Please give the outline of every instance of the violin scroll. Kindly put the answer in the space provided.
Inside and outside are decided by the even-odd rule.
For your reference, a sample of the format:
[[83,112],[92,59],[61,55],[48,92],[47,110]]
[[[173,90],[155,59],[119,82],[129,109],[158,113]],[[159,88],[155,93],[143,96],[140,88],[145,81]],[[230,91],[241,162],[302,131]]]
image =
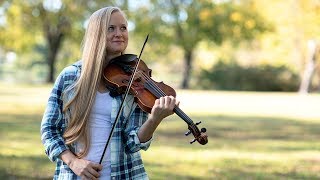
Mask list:
[[206,143],[208,142],[207,135],[204,133],[206,132],[206,128],[201,128],[201,130],[200,132],[197,126],[198,125],[202,122],[200,121],[195,124],[189,124],[188,129],[190,130],[184,134],[187,136],[192,133],[193,134],[195,138],[191,141],[190,140],[190,144],[195,143],[193,142],[197,141],[202,145],[208,144]]

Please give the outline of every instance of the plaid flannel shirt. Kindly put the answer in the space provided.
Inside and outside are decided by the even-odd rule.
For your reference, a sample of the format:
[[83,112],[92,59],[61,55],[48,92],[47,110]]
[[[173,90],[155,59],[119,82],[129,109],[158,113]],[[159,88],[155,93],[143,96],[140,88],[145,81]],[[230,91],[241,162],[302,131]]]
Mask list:
[[[109,146],[111,146],[111,179],[149,179],[145,171],[139,150],[147,150],[150,145],[152,139],[144,143],[140,143],[137,133],[142,124],[147,120],[147,113],[143,112],[133,101],[133,96],[127,96],[123,112],[116,126],[112,137]],[[56,162],[56,169],[53,179],[77,179],[77,176],[72,171],[59,157],[62,152],[68,149],[74,152],[78,152],[76,144],[69,146],[66,145],[62,136],[67,124],[66,116],[62,112],[63,103],[62,94],[66,88],[75,82],[80,75],[81,69],[81,61],[79,61],[70,66],[66,67],[60,74],[57,79],[51,92],[43,118],[41,124],[41,140],[45,147],[45,151],[50,160]],[[115,96],[112,101],[112,106],[111,119],[115,119],[122,100],[121,96]]]

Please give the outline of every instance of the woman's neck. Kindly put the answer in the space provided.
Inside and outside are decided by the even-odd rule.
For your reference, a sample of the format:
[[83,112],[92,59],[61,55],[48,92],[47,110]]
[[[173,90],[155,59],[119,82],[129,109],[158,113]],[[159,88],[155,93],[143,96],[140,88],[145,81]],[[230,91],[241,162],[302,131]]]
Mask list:
[[106,60],[109,61],[112,59],[121,55],[121,53],[117,54],[113,54],[107,55]]
[[108,90],[104,83],[99,83],[98,91],[101,93],[109,92],[108,91]]

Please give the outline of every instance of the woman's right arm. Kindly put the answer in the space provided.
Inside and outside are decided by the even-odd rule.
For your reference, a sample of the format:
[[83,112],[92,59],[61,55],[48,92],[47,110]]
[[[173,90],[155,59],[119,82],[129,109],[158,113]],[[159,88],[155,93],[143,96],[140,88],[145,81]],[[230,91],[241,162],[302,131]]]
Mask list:
[[62,97],[62,93],[65,87],[65,80],[67,72],[66,69],[60,73],[54,84],[53,88],[50,94],[46,109],[42,119],[41,126],[41,140],[45,147],[45,151],[47,155],[51,161],[56,161],[56,160],[62,152],[68,149],[64,142],[63,135],[63,131],[66,126],[66,121],[62,112],[63,104]]
[[66,128],[67,124],[65,117],[62,111],[63,107],[62,92],[70,85],[76,80],[77,75],[77,71],[76,67],[72,66],[64,69],[60,74],[56,80],[48,101],[48,102],[41,124],[41,140],[45,147],[45,151],[51,161],[55,161],[59,158],[60,159],[69,166],[72,171],[83,179],[97,179],[100,175],[99,171],[103,168],[100,164],[95,163],[76,157],[72,151],[70,151],[68,147],[65,143],[63,136],[64,129]]

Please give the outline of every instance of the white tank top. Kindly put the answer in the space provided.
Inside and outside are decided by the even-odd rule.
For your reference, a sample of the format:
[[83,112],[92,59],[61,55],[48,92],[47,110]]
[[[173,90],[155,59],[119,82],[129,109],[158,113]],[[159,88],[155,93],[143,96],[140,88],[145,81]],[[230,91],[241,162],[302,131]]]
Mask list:
[[[91,112],[90,125],[90,137],[91,143],[89,151],[87,155],[84,159],[97,163],[99,163],[101,157],[106,143],[109,136],[112,128],[111,119],[111,110],[112,98],[109,94],[109,92],[103,93],[97,92],[94,104]],[[111,175],[111,158],[110,143],[109,143],[102,162],[103,169],[100,172],[100,179],[109,180]]]

